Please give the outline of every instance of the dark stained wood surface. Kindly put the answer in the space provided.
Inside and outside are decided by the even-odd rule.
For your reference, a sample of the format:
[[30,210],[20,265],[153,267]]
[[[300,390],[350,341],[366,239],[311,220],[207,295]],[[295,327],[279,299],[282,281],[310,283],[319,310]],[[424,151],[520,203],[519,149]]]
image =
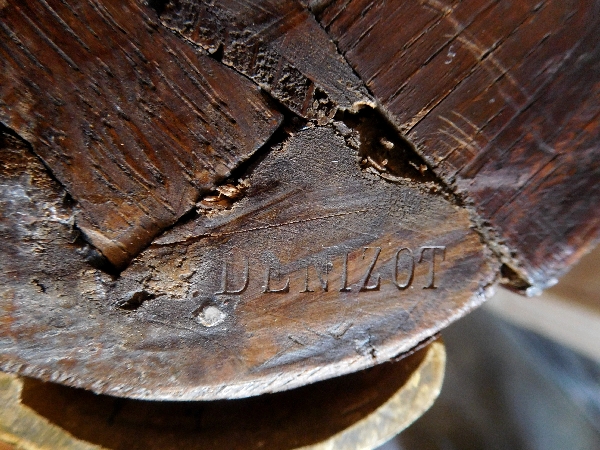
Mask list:
[[600,225],[598,210],[600,203],[600,49],[597,31],[600,27],[600,2],[592,0],[508,1],[475,0],[453,1],[428,0],[419,2],[405,1],[335,0],[315,8],[321,22],[347,59],[398,127],[409,139],[438,175],[454,189],[477,214],[480,227],[490,245],[518,275],[536,288],[546,288],[598,240]]
[[362,83],[339,53],[330,38],[299,0],[276,0],[203,2],[195,0],[168,0],[155,2],[163,24],[212,53],[220,54],[223,63],[232,67],[251,78],[285,106],[302,117],[314,119],[322,125],[330,121],[338,110],[356,110],[360,105],[369,104],[374,105]]
[[72,230],[73,207],[63,201],[65,190],[47,176],[42,165],[17,139],[5,137],[1,160],[11,162],[1,174],[0,307],[0,369],[114,395],[150,399],[190,400],[241,397],[288,389],[375,365],[408,350],[481,303],[496,278],[498,266],[471,226],[467,211],[453,204],[437,185],[399,176],[389,182],[371,167],[362,168],[351,130],[337,122],[335,126],[302,128],[249,169],[246,196],[227,209],[199,213],[197,217],[173,228],[142,253],[116,278],[90,266]]
[[[0,3],[1,61],[0,120],[2,124],[0,202],[0,369],[123,397],[190,400],[241,397],[288,389],[378,364],[412,348],[481,303],[500,277],[518,287],[545,288],[598,237],[600,169],[598,154],[599,52],[594,32],[599,17],[597,3],[464,0],[448,4],[433,0],[399,3],[356,0],[311,3],[324,30],[300,2],[232,2],[150,1],[85,0],[72,7],[59,0]],[[120,272],[101,270],[99,250]],[[334,37],[349,65],[326,34]]]
[[280,123],[282,117],[252,83],[177,37],[160,25],[154,11],[137,1],[84,1],[71,5],[56,0],[1,3],[0,9],[0,121],[27,140],[77,202],[80,213],[75,220],[80,230],[117,268],[122,268],[158,234],[193,207],[200,194],[207,192],[265,143]]

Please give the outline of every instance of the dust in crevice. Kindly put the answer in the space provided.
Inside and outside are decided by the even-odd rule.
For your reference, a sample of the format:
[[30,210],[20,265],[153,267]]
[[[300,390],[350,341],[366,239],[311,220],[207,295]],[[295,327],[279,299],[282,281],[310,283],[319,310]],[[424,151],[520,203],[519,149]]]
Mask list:
[[501,275],[500,282],[503,286],[509,289],[518,293],[526,293],[532,286],[520,277],[518,273],[512,268],[508,264],[504,263],[501,267],[500,271]]
[[501,269],[498,282],[504,287],[514,292],[524,295],[529,296],[538,294],[544,287],[535,286],[535,283],[527,277],[527,271],[522,266],[514,249],[511,249],[502,236],[490,223],[481,216],[472,200],[457,193],[454,197],[461,202],[458,204],[465,209],[469,214],[473,229],[478,233],[481,243],[492,252],[501,265]]
[[445,186],[430,169],[424,160],[415,150],[411,143],[402,136],[393,125],[378,110],[368,106],[364,106],[356,112],[345,111],[336,113],[334,124],[337,133],[344,137],[346,144],[358,152],[359,164],[363,171],[375,175],[388,182],[399,183],[415,187],[425,192],[442,195],[452,202],[458,205],[458,199]]
[[72,243],[79,246],[78,252],[89,265],[114,277],[118,277],[120,270],[109,261],[102,253],[102,252],[86,241],[83,234],[77,230],[77,239]]
[[118,307],[125,310],[130,310],[130,311],[138,309],[145,301],[153,299],[157,296],[154,293],[144,290],[140,290],[132,293],[117,303]]
[[224,55],[224,47],[223,43],[219,43],[215,51],[211,52],[208,52],[209,56],[216,60],[218,62],[222,63],[222,62]]
[[[246,160],[233,169],[228,177],[217,185],[215,189],[201,196],[196,203],[196,207],[181,217],[174,224],[164,229],[147,247],[153,246],[157,240],[174,229],[203,217],[211,217],[226,213],[234,208],[238,202],[244,198],[250,185],[248,179],[258,165],[274,150],[281,147],[291,136],[308,125],[312,127],[311,123],[299,117],[281,104],[277,104],[278,110],[284,117],[280,126],[262,146]],[[270,96],[270,101],[275,102]]]
[[247,180],[254,169],[273,149],[278,147],[296,132],[306,126],[307,121],[299,117],[266,93],[263,93],[267,99],[283,116],[281,124],[263,145],[247,159],[233,169],[228,177],[216,186],[214,190],[203,195],[196,203],[196,209],[182,217],[177,222],[167,229],[163,233],[183,223],[193,220],[202,215],[213,215],[233,208],[237,202],[244,198],[247,190],[250,186]]
[[[434,183],[440,186],[445,196],[456,205],[466,209],[469,213],[473,229],[478,233],[481,243],[491,251],[502,265],[504,271],[501,283],[508,288],[527,295],[531,295],[539,291],[528,278],[517,255],[504,241],[500,233],[488,224],[477,210],[476,206],[454,186],[441,179],[428,167],[429,172],[427,179],[420,178],[419,181],[427,183]],[[307,6],[321,27],[329,34],[328,29],[321,24],[321,19],[326,9],[330,4],[332,0],[307,0]],[[386,165],[381,164],[386,158],[377,160],[372,157],[364,163],[369,166],[368,170],[379,173],[381,177],[390,179],[391,168],[388,160]],[[412,163],[407,163],[425,173],[424,168],[428,166],[413,144],[404,138],[406,146],[406,154],[413,156]],[[379,103],[376,110],[386,124],[402,137],[400,127],[395,125],[392,114]],[[355,69],[346,58],[345,54],[341,52],[337,41],[332,39],[340,56],[345,59],[358,77],[362,79]],[[373,93],[366,87],[368,94],[374,98]],[[384,146],[390,145],[383,142]],[[375,148],[375,153],[379,153]]]
[[227,180],[225,183],[218,186],[211,192],[200,199],[196,204],[199,213],[204,210],[207,213],[230,209],[233,207],[234,203],[244,197],[246,189],[250,186],[245,178],[241,178],[236,180]]
[[356,113],[346,112],[338,112],[335,118],[344,123],[349,129],[358,132],[358,142],[346,133],[346,140],[348,145],[358,150],[361,160],[360,164],[363,169],[372,168],[381,174],[390,178],[407,179],[424,183],[433,182],[438,183],[437,177],[429,169],[426,163],[416,152],[413,147],[377,110],[365,106]]

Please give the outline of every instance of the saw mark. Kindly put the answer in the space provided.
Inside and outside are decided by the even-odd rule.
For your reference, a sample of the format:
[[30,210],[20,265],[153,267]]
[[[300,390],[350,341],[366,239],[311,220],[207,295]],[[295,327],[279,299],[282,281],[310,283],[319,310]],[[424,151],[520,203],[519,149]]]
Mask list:
[[158,247],[169,246],[191,240],[206,238],[215,238],[251,232],[277,228],[320,220],[324,220],[332,218],[345,216],[369,211],[366,209],[330,214],[310,218],[293,220],[285,222],[265,225],[227,232],[219,233],[207,233],[185,239],[184,241],[179,240],[175,242],[163,243],[165,244],[155,243],[150,247]]
[[304,219],[300,219],[274,224],[268,224],[263,226],[255,227],[239,230],[228,232],[213,234],[206,234],[205,237],[220,237],[230,235],[240,234],[248,232],[257,231],[268,229],[277,228],[285,226],[309,222],[319,220],[323,220],[331,218],[344,216],[363,212],[367,212],[367,209],[348,212],[336,213]]

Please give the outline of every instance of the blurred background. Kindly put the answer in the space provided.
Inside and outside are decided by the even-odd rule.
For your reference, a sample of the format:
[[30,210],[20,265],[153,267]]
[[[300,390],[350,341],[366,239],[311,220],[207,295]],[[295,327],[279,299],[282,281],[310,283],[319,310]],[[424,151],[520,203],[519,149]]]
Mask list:
[[445,379],[440,397],[429,411],[397,437],[381,446],[378,450],[483,449],[600,450],[600,246],[584,258],[552,288],[538,297],[526,298],[502,289],[483,307],[455,323],[442,333],[448,355]]

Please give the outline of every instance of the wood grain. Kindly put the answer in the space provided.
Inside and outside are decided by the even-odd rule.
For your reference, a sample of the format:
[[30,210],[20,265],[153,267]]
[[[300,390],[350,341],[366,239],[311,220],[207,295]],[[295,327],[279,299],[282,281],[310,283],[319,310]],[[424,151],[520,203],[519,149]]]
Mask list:
[[596,212],[600,201],[600,171],[598,139],[600,132],[600,51],[596,32],[600,24],[600,2],[594,0],[504,1],[481,0],[404,2],[359,0],[334,0],[316,8],[320,21],[395,124],[413,143],[432,168],[477,214],[486,239],[507,265],[536,290],[549,286],[599,239],[600,217]]
[[356,111],[359,106],[367,104],[374,105],[363,84],[337,50],[332,41],[299,0],[272,0],[203,2],[195,0],[169,0],[155,2],[163,24],[212,53],[220,56],[222,62],[252,79],[290,110],[302,117],[316,120],[320,125],[329,122],[338,110]]
[[356,135],[338,122],[337,126],[311,127],[299,130],[249,169],[247,195],[228,209],[199,212],[197,217],[170,230],[143,252],[117,279],[87,264],[84,249],[72,236],[73,207],[63,201],[65,191],[45,173],[43,166],[17,140],[6,138],[2,161],[12,161],[9,169],[2,171],[0,269],[0,369],[113,395],[136,398],[191,400],[242,397],[287,389],[369,367],[406,352],[482,302],[497,276],[498,267],[471,227],[467,211],[457,206],[437,185],[399,176],[392,182],[370,167],[361,167]]
[[[535,290],[548,285],[598,237],[600,219],[593,211],[600,201],[598,150],[600,55],[595,36],[600,3],[585,0],[533,2],[470,0],[445,4],[435,0],[399,3],[354,0],[311,3],[323,29],[301,1],[274,1],[205,3],[186,0],[131,2],[85,0],[72,7],[58,0],[0,3],[1,62],[0,107],[1,134],[0,205],[0,369],[108,394],[141,399],[184,400],[234,398],[284,390],[369,367],[404,353],[482,303],[500,275],[498,256],[504,265],[504,281]],[[99,269],[102,258],[90,243],[118,268],[119,273]],[[337,52],[331,35],[350,64]]]
[[283,118],[251,82],[175,36],[160,25],[154,11],[137,1],[102,1],[88,0],[72,5],[56,0],[1,3],[0,9],[0,121],[26,139],[77,203],[76,224],[90,242],[118,268],[122,268],[158,234],[192,208],[200,195],[212,189],[267,141]]

